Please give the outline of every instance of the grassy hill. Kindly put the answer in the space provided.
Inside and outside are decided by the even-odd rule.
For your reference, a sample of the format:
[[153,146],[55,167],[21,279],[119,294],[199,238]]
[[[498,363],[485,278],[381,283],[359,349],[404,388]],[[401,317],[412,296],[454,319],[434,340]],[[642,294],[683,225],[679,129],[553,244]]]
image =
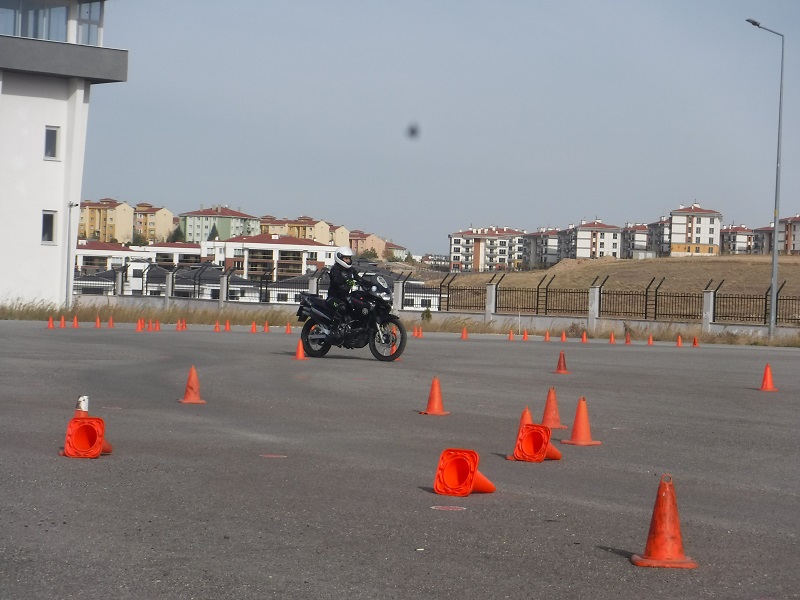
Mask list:
[[[700,292],[708,286],[715,289],[721,282],[720,293],[755,294],[765,294],[770,285],[771,277],[771,256],[720,256],[697,258],[693,257],[638,260],[624,260],[612,258],[590,259],[566,259],[546,270],[507,273],[502,280],[501,286],[514,287],[537,287],[544,277],[543,287],[553,278],[550,289],[584,289],[589,287],[596,278],[598,284],[607,278],[603,289],[614,290],[643,290],[654,277],[652,290],[664,278],[660,291],[677,292]],[[779,260],[778,280],[780,285],[786,282],[781,292],[781,296],[800,296],[800,256],[781,256]],[[453,286],[475,286],[487,283],[492,279],[492,273],[457,274]],[[437,285],[444,277],[444,273],[424,274],[420,271],[418,276],[427,280],[427,285]],[[497,273],[493,279],[496,283],[503,273]]]

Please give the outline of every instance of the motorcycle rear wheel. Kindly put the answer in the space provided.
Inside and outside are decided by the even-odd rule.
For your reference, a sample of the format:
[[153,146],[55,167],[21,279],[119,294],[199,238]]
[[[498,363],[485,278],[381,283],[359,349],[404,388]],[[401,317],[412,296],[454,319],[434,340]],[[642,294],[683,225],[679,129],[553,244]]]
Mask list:
[[301,338],[305,355],[316,358],[324,357],[331,348],[331,344],[325,340],[327,336],[322,329],[319,324],[312,320],[307,320],[304,324],[301,333]]
[[404,351],[406,345],[407,337],[405,328],[400,320],[381,323],[369,339],[369,347],[371,352],[376,359],[380,361],[393,361],[398,359]]

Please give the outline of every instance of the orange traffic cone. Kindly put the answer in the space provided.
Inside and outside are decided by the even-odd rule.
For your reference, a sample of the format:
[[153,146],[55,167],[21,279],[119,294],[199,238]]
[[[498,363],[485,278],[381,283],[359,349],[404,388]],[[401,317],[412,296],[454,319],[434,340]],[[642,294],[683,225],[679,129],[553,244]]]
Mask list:
[[524,341],[528,341],[529,339],[529,335],[527,329],[524,329],[523,332],[522,340]]
[[512,329],[510,329],[508,335],[508,339],[509,341],[513,341],[514,339],[514,334]]
[[616,344],[615,339],[615,337],[613,331],[610,333],[609,344]]
[[143,330],[142,321],[140,318],[138,321],[137,319],[137,323],[135,331],[137,332],[141,332]]
[[596,445],[601,445],[600,441],[592,440],[588,415],[588,411],[585,398],[581,397],[578,403],[570,440],[561,440],[561,443],[583,446]]
[[468,335],[467,328],[463,326],[460,339],[462,340],[466,340],[468,339]]
[[251,333],[257,333],[257,329],[256,322],[254,321],[252,321],[250,332]]
[[263,328],[263,332],[268,333],[269,331],[269,325],[268,321],[265,321]]
[[308,360],[308,357],[305,355],[302,340],[298,339],[295,356],[293,358],[296,360]]
[[561,423],[557,402],[556,391],[554,387],[550,387],[547,396],[542,420],[542,424],[552,429],[567,429],[567,426]]
[[66,433],[64,448],[62,455],[75,458],[98,458],[102,452],[105,427],[103,419],[96,417],[74,417],[69,421]]
[[214,328],[214,332],[219,332],[221,331],[219,321],[216,321],[215,324]]
[[671,475],[665,473],[661,478],[653,511],[645,550],[643,555],[633,554],[629,560],[636,566],[649,567],[680,568],[692,569],[698,566],[696,562],[684,554],[676,497]]
[[288,335],[292,333],[291,324],[287,322],[285,333]]
[[625,343],[626,345],[630,345],[631,344],[631,340],[630,333],[628,332],[626,332],[625,337]]
[[693,337],[692,347],[698,347],[699,345],[698,339],[695,335],[695,337]]
[[544,341],[547,342],[551,341],[550,340],[550,335],[549,331],[545,331],[544,337]]
[[96,316],[95,324],[95,328],[100,328],[102,327],[99,316],[100,315]]
[[561,336],[561,342],[566,342],[567,340],[566,334],[565,331],[562,331]]
[[653,337],[652,334],[649,334],[648,338],[647,345],[651,345],[650,346],[654,345],[653,341]]
[[682,341],[682,339],[680,335],[678,335],[677,338],[676,346],[678,347],[682,347],[683,346]]
[[442,416],[450,414],[449,412],[443,410],[439,378],[434,376],[432,381],[426,411],[419,411],[419,414],[437,416]]
[[466,496],[473,492],[490,493],[495,491],[496,487],[483,475],[478,471],[479,457],[476,451],[463,449],[449,448],[443,451],[440,457],[434,481],[434,492],[441,495],[456,496]]
[[194,365],[192,365],[189,374],[185,390],[184,398],[177,400],[182,403],[193,404],[205,404],[207,401],[200,399],[200,386],[197,372]]
[[518,427],[518,431],[523,425],[529,424],[533,424],[532,415],[528,406],[522,411]]
[[177,332],[183,331],[182,330],[182,321],[181,319],[177,319],[175,330]]
[[115,328],[114,319],[113,321],[113,316],[109,316],[109,319],[107,327],[110,328]]
[[76,314],[73,318],[72,324],[72,328],[79,328],[79,324],[78,319]]
[[586,331],[583,331],[581,341],[581,343],[588,343]]
[[566,365],[565,356],[563,351],[561,351],[559,357],[557,365],[556,374],[568,374],[571,373],[567,370]]
[[62,315],[60,318],[59,328],[66,328],[65,319],[66,318]]
[[146,331],[150,332],[154,330],[154,327],[152,319],[148,319],[147,325],[146,327]]
[[54,323],[53,318],[54,317],[50,316],[46,327],[48,329],[54,329]]
[[231,331],[231,327],[230,323],[228,319],[227,320],[226,318],[224,331],[229,332]]
[[187,329],[187,323],[185,318],[181,320],[181,331],[186,331]]
[[513,455],[505,457],[509,460],[515,460],[529,462],[541,462],[546,459],[555,460],[560,460],[562,456],[560,451],[550,443],[551,431],[549,427],[543,425],[531,424],[524,424],[519,429]]
[[421,339],[424,337],[423,332],[423,328],[421,324],[418,329],[418,333],[417,337]]
[[[80,396],[77,402],[73,418],[86,418],[90,417],[88,410],[88,404],[89,400],[88,396]],[[101,454],[106,455],[113,453],[113,446],[103,437],[101,449]]]
[[157,318],[153,327],[153,331],[161,331],[160,321]]
[[771,367],[768,362],[765,367],[762,383],[760,390],[761,391],[777,392],[779,390],[773,386],[773,379]]

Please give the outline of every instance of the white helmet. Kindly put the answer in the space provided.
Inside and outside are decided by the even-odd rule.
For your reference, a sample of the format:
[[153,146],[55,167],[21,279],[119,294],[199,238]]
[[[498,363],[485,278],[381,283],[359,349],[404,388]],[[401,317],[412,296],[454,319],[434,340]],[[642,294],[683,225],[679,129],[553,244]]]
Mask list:
[[335,262],[345,269],[352,269],[352,262],[354,254],[352,249],[348,247],[338,247],[334,255]]

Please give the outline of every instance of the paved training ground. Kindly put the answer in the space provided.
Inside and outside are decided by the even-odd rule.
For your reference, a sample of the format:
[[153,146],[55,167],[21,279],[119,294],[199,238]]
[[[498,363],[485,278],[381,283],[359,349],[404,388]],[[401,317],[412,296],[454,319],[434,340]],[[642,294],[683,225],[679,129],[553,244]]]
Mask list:
[[[189,331],[133,332],[133,326],[47,330],[43,323],[0,321],[0,598],[231,598],[490,598],[617,599],[682,598],[767,599],[800,598],[800,482],[798,428],[800,413],[800,350],[726,346],[612,345],[604,341],[508,341],[506,336],[431,334],[411,339],[399,363],[378,363],[367,350],[332,350],[327,359],[294,360],[299,329],[286,336],[283,326],[253,335],[244,327],[221,333],[189,324]],[[508,462],[525,405],[539,422],[549,386],[556,386],[561,421],[571,427],[579,396],[586,396],[593,438],[603,445],[579,448],[555,442],[564,459],[540,463]],[[661,474],[673,475],[685,553],[700,564],[696,570],[639,568],[629,563],[630,554],[643,552]],[[459,498],[434,495],[432,488],[439,455],[447,446],[474,449],[480,454],[480,469],[498,491]],[[113,454],[94,460],[58,456],[78,395],[90,396],[89,413],[104,418]],[[191,365],[195,364],[205,405],[180,405]],[[434,375],[439,377],[446,416],[422,416]],[[770,363],[778,393],[759,392],[766,363]],[[564,351],[570,375],[554,375],[560,350]],[[553,431],[555,440],[570,438],[570,429]],[[438,505],[466,510],[435,510]]]

